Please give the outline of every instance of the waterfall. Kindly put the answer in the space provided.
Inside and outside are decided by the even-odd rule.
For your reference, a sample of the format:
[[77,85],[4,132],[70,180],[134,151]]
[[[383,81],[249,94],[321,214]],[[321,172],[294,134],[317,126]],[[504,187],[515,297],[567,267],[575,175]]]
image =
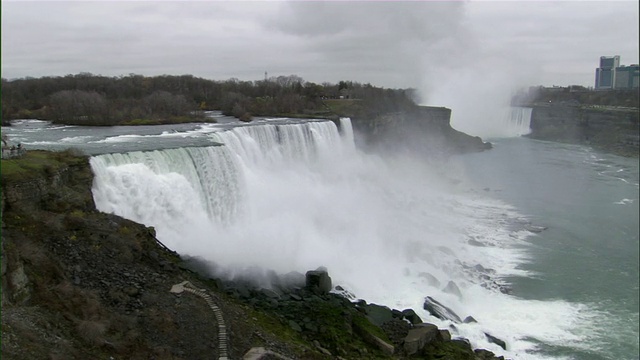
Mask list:
[[98,210],[117,214],[146,224],[167,221],[181,213],[201,213],[210,219],[224,222],[234,217],[241,202],[241,177],[231,152],[223,146],[211,146],[209,147],[181,148],[151,151],[106,154],[92,157],[90,163],[94,174],[93,195]]
[[[276,166],[294,161],[312,162],[319,157],[331,157],[333,152],[340,152],[343,147],[347,148],[353,145],[353,134],[343,137],[339,133],[336,125],[330,121],[310,122],[300,124],[247,126],[233,128],[229,131],[217,132],[212,135],[216,141],[225,144],[238,160],[249,166]],[[350,122],[346,127],[351,128]],[[342,121],[349,121],[347,118]]]
[[516,136],[520,136],[524,135],[529,134],[531,130],[530,127],[531,116],[532,112],[532,108],[522,107],[512,107],[504,111],[505,113],[504,120],[505,118],[506,135],[511,137]]
[[[281,274],[326,266],[336,283],[369,301],[400,309],[413,308],[425,320],[446,328],[449,324],[432,317],[421,308],[424,297],[429,295],[444,303],[463,317],[470,314],[479,319],[499,319],[505,308],[513,308],[517,317],[529,310],[500,292],[493,277],[522,274],[518,267],[523,251],[512,246],[521,236],[509,228],[520,215],[501,202],[463,191],[452,180],[454,164],[435,164],[409,154],[365,154],[356,149],[350,119],[342,118],[339,127],[331,121],[306,121],[294,124],[270,123],[239,125],[230,129],[219,129],[207,135],[220,146],[192,147],[98,155],[89,159],[94,173],[93,195],[98,210],[119,215],[155,228],[159,240],[179,254],[197,256],[216,264],[217,274],[231,277],[255,273],[256,269],[271,270]],[[475,345],[497,350],[474,324],[458,324],[459,334],[469,338]],[[490,332],[501,338],[508,338],[509,332],[495,325]],[[496,272],[480,276],[471,270],[477,265]],[[455,285],[460,291],[459,297],[446,289]]]
[[271,169],[290,166],[296,162],[307,163],[330,161],[344,151],[354,148],[350,120],[342,118],[343,126],[349,130],[341,135],[334,123],[329,121],[282,125],[241,126],[211,134],[212,138],[223,146],[195,147],[168,149],[145,152],[140,151],[99,155],[89,159],[95,175],[93,193],[97,208],[104,212],[114,213],[147,224],[159,224],[174,223],[179,217],[188,222],[205,217],[218,223],[228,223],[241,214],[246,177],[254,175],[257,169]]

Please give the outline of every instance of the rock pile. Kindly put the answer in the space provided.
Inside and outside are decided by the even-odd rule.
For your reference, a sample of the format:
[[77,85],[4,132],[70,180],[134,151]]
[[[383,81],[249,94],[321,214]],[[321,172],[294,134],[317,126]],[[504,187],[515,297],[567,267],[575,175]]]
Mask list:
[[[264,288],[245,281],[222,281],[221,285],[226,293],[259,309],[274,313],[291,330],[311,342],[321,352],[333,357],[356,358],[385,356],[417,358],[428,356],[441,357],[453,359],[504,359],[484,349],[474,350],[468,342],[462,339],[453,339],[449,331],[444,329],[439,329],[436,325],[423,322],[413,309],[398,310],[360,300],[354,300],[352,294],[339,286],[331,289],[331,279],[326,269],[320,268],[308,271],[305,275],[298,273],[289,273],[286,277],[296,281],[283,281],[281,277],[271,274],[272,287]],[[464,323],[455,312],[428,296],[425,302],[425,308],[437,317],[459,323]],[[378,354],[371,353],[371,346]]]

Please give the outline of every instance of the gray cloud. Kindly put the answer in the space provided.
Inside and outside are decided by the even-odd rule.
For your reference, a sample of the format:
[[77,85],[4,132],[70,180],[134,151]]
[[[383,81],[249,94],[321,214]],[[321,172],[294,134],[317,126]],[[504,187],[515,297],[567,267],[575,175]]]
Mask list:
[[463,29],[460,25],[463,17],[463,3],[457,2],[444,3],[422,2],[393,3],[389,2],[318,2],[309,3],[295,2],[282,9],[280,16],[269,23],[271,27],[285,34],[305,39],[304,51],[312,53],[334,74],[341,77],[361,81],[378,81],[395,86],[419,85],[416,80],[421,78],[423,64],[430,58],[438,58],[435,54],[441,50],[444,43],[464,44]]

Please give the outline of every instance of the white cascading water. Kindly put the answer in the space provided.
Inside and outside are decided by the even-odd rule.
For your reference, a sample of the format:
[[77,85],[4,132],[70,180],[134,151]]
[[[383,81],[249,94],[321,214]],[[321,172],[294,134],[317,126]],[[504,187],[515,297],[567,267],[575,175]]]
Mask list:
[[[94,177],[93,193],[97,208],[155,227],[160,241],[179,253],[208,259],[229,277],[262,268],[284,273],[326,267],[334,281],[366,300],[398,309],[413,308],[425,320],[446,328],[451,323],[431,317],[421,307],[427,294],[451,308],[463,318],[471,314],[478,324],[458,324],[458,334],[469,339],[473,345],[515,358],[538,359],[523,352],[536,347],[527,337],[534,336],[546,342],[566,341],[580,310],[560,301],[537,302],[520,300],[500,292],[491,281],[510,275],[527,275],[516,268],[527,257],[519,248],[526,231],[513,231],[521,217],[510,207],[471,189],[461,169],[454,169],[451,162],[438,167],[417,158],[384,156],[365,154],[355,149],[350,119],[341,119],[341,133],[331,121],[305,122],[297,124],[241,126],[212,134],[212,139],[225,145],[199,148],[185,148],[93,156],[91,160]],[[508,342],[508,352],[487,341],[485,331]],[[493,279],[480,278],[471,268],[479,264],[492,270]],[[450,283],[454,282],[461,292],[461,296],[442,290]]]
[[506,134],[509,136],[520,136],[528,134],[531,132],[530,125],[531,120],[532,108],[522,107],[511,107],[505,111]]
[[521,136],[531,133],[530,124],[532,109],[524,107],[494,106],[487,104],[480,106],[477,104],[469,103],[459,107],[453,106],[452,109],[456,109],[452,112],[451,123],[452,127],[458,130],[474,136],[479,136],[484,139],[508,138]]

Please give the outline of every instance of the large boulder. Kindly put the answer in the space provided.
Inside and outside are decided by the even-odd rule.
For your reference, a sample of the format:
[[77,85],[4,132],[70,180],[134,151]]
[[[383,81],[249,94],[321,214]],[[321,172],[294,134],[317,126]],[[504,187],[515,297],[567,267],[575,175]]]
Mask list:
[[395,347],[387,342],[375,336],[371,336],[369,342],[376,347],[385,354],[389,356],[393,355],[395,351]]
[[307,289],[318,295],[327,294],[332,288],[332,282],[325,268],[320,268],[316,270],[307,271],[305,275],[305,285]]
[[421,318],[417,315],[413,309],[406,309],[402,311],[403,317],[407,320],[412,324],[419,324],[423,322]]
[[486,333],[484,333],[488,341],[495,344],[499,346],[505,350],[507,349],[506,342],[490,334]]
[[359,322],[355,321],[353,323],[353,330],[367,343],[371,345],[376,347],[384,353],[389,356],[393,355],[395,351],[395,347],[379,337],[371,327],[372,326],[366,326]]
[[462,323],[461,318],[452,310],[429,296],[427,296],[424,303],[423,308],[429,312],[433,316],[442,320],[450,320],[456,323]]
[[418,353],[428,344],[437,339],[439,334],[439,330],[437,326],[432,324],[422,324],[421,326],[410,329],[404,341],[404,350],[408,356],[410,356]]
[[370,304],[365,307],[367,318],[374,324],[379,327],[380,327],[385,323],[393,319],[393,314],[391,309],[385,306],[374,304]]

